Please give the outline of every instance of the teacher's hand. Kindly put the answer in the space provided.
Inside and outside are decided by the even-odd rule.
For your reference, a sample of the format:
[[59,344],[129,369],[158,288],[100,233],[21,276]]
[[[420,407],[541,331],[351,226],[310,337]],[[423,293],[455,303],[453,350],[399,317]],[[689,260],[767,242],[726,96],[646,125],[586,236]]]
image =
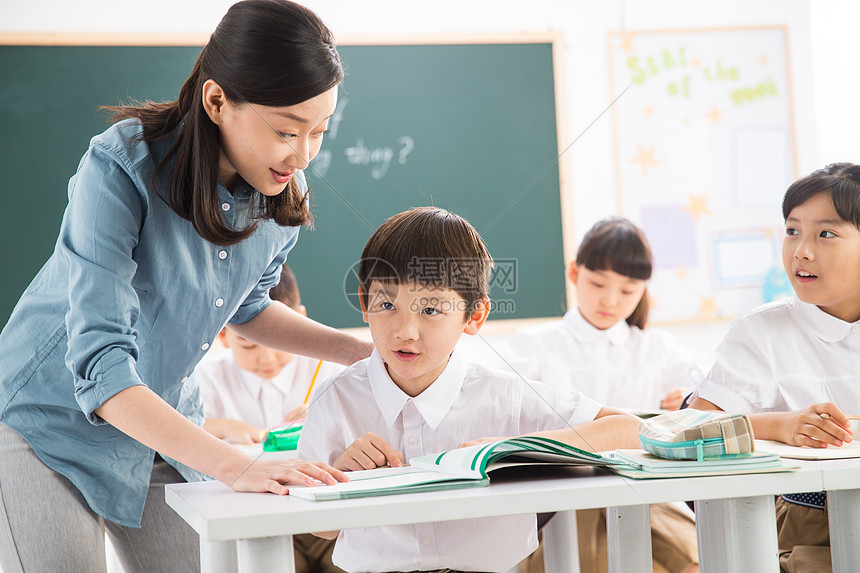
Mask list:
[[290,459],[283,460],[257,460],[247,467],[244,472],[229,485],[234,490],[240,492],[255,492],[262,493],[269,492],[281,495],[285,495],[289,493],[288,483],[303,486],[314,486],[321,482],[327,485],[348,481],[348,477],[342,472],[324,463]]

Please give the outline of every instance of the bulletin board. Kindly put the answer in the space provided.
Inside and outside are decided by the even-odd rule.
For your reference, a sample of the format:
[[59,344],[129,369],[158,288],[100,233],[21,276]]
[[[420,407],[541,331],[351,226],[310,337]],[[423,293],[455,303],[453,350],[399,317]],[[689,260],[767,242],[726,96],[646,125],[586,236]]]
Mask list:
[[719,319],[732,316],[785,293],[788,285],[781,267],[780,251],[783,228],[781,201],[787,186],[798,176],[787,28],[765,27],[611,32],[609,36],[610,85],[613,94],[622,93],[612,110],[618,210],[643,228],[652,246],[655,268],[649,288],[652,299],[651,320],[665,322]]

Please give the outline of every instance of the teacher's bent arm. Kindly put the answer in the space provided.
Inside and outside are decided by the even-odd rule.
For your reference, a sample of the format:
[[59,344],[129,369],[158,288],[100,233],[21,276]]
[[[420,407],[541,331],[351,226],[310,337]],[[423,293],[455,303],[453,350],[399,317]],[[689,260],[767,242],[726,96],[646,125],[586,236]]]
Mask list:
[[120,391],[95,410],[96,414],[121,431],[143,444],[164,455],[175,459],[228,485],[237,491],[268,492],[285,495],[289,490],[284,484],[291,483],[313,486],[316,479],[328,484],[347,480],[345,474],[324,464],[297,460],[253,460],[238,449],[220,440],[188,420],[147,387],[143,385],[135,385]]
[[264,346],[292,353],[346,365],[351,364],[370,355],[373,344],[312,320],[296,312],[282,303],[275,301],[248,322],[241,324],[229,324],[229,327],[242,337]]

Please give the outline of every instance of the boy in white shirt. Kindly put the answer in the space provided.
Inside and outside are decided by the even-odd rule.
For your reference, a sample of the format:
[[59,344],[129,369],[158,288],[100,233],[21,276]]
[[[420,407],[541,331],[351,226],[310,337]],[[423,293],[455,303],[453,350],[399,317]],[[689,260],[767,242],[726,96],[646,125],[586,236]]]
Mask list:
[[[481,436],[506,436],[553,430],[546,434],[591,451],[638,446],[637,422],[627,415],[606,409],[581,394],[567,394],[538,383],[527,383],[515,374],[465,363],[454,349],[462,333],[475,334],[486,320],[489,308],[487,293],[492,260],[479,235],[467,221],[442,209],[425,207],[394,215],[375,232],[365,247],[359,267],[360,297],[364,320],[369,324],[375,347],[372,357],[355,364],[322,387],[308,414],[299,444],[299,457],[326,460],[347,471],[401,465],[412,457],[447,450]],[[480,571],[508,571],[538,546],[535,515],[498,517],[339,531],[333,562],[348,571],[402,571],[448,569]]]
[[[198,365],[195,371],[204,405],[204,429],[218,437],[234,443],[247,444],[261,441],[263,430],[304,418],[311,382],[320,383],[330,376],[342,370],[342,366],[268,348],[245,339],[226,326],[219,334],[219,339],[227,351],[208,357]],[[306,316],[306,309],[301,303],[297,281],[291,269],[285,264],[282,268],[279,284],[270,290],[269,297]]]
[[[848,163],[831,164],[792,184],[786,192],[782,208],[787,227],[783,245],[783,263],[796,296],[770,303],[736,317],[716,353],[715,364],[695,394],[690,407],[750,414],[756,438],[782,441],[792,445],[823,448],[840,446],[853,440],[847,414],[860,414],[860,386],[856,377],[860,369],[860,166]],[[785,495],[776,501],[781,570],[788,572],[831,571],[829,532],[825,492]]]

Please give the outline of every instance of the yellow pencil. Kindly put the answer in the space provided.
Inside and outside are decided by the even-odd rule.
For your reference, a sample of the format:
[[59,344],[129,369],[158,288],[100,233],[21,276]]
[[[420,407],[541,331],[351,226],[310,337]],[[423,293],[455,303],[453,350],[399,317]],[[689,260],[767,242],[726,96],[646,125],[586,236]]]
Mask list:
[[316,379],[321,367],[323,361],[321,359],[318,363],[310,384],[305,398],[303,404],[307,404],[313,388]]

